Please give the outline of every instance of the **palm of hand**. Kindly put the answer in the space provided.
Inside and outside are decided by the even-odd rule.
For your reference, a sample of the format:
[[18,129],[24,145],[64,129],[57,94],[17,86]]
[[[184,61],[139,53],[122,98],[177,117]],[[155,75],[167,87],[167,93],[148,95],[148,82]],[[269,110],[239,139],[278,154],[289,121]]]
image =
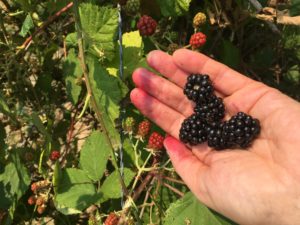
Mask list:
[[[257,82],[253,81],[202,55],[184,50],[179,50],[173,58],[161,52],[153,52],[148,59],[148,64],[173,82],[171,82],[142,69],[135,72],[133,78],[138,88],[133,91],[131,95],[132,101],[142,112],[175,138],[167,137],[165,144],[173,164],[179,174],[198,198],[207,205],[237,222],[245,224],[258,224],[262,223],[277,224],[284,223],[277,218],[282,212],[287,217],[295,213],[297,205],[293,203],[300,197],[300,169],[297,165],[300,159],[300,153],[299,149],[300,143],[299,132],[300,122],[300,109],[299,104],[277,91]],[[239,111],[248,113],[261,121],[262,130],[260,135],[248,151],[235,150],[225,151],[213,151],[204,144],[189,149],[177,140],[181,121],[192,113],[192,104],[183,96],[182,87],[185,82],[187,73],[208,73],[212,78],[219,95],[223,96],[228,113],[232,115]]]

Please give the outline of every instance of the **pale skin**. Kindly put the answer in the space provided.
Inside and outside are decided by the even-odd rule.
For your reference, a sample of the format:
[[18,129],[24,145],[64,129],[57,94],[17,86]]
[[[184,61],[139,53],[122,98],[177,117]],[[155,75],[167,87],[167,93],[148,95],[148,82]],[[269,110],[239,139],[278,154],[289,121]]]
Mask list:
[[[149,66],[162,75],[162,77],[141,67],[133,73],[133,80],[137,87],[131,93],[131,101],[141,112],[169,134],[165,140],[164,145],[176,171],[199,200],[211,208],[240,224],[266,224],[291,225],[300,224],[300,104],[277,90],[255,81],[202,54],[186,50],[178,50],[171,56],[160,51],[152,51],[147,58]],[[187,99],[182,90],[186,81],[186,77],[192,73],[202,73],[209,74],[218,95],[223,97],[228,117],[242,111],[260,120],[262,129],[259,136],[247,151],[238,149],[234,150],[216,151],[203,144],[191,148],[183,144],[178,140],[179,130],[184,119],[193,114],[193,104]]]

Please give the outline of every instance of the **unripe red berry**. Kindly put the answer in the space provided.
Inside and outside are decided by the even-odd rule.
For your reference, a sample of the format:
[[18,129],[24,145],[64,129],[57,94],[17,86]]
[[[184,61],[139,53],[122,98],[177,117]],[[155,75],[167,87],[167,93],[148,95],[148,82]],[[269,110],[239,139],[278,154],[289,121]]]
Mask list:
[[139,123],[137,135],[143,138],[148,135],[149,132],[151,127],[151,123],[147,120],[142,121],[141,123]]
[[34,192],[36,192],[37,188],[37,182],[35,182],[31,184],[31,190]]
[[44,205],[45,200],[44,202],[44,197],[43,196],[39,196],[36,200],[36,205],[41,206],[43,203]]
[[117,225],[119,221],[119,217],[114,213],[110,213],[108,217],[106,219],[104,224],[107,225]]
[[152,17],[145,15],[138,20],[137,27],[139,31],[142,36],[150,36],[155,33],[156,27],[157,27],[157,23]]
[[150,136],[148,142],[148,148],[150,148],[156,150],[161,150],[163,147],[163,142],[165,138],[163,136],[156,132],[153,132]]
[[50,158],[53,162],[54,161],[58,160],[60,156],[60,152],[56,150],[55,150],[51,152]]
[[201,32],[200,32],[193,34],[190,39],[190,44],[194,49],[199,48],[205,44],[206,42],[206,35]]
[[29,197],[28,200],[28,204],[30,205],[34,205],[36,203],[36,199],[34,195],[33,195]]
[[41,205],[37,207],[37,211],[39,214],[43,214],[47,206],[44,204],[42,205]]

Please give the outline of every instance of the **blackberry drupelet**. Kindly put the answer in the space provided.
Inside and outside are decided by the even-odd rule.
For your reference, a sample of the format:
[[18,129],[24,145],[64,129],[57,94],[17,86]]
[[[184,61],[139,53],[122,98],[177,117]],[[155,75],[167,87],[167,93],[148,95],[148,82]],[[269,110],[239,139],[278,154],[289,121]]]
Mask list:
[[204,142],[207,141],[207,123],[199,118],[194,114],[184,120],[181,127],[179,136],[181,141],[184,143],[187,143],[191,145],[196,145]]
[[210,124],[209,125],[207,129],[208,141],[208,146],[213,148],[217,150],[221,150],[233,147],[223,138],[223,123],[219,122],[214,122]]
[[257,137],[260,132],[260,124],[259,120],[253,118],[249,115],[246,114],[242,112],[239,112],[228,121],[225,122],[223,128],[223,133],[222,135],[224,139],[227,143],[229,143],[234,146],[245,148],[249,147],[252,141]]
[[222,99],[218,97],[214,96],[210,97],[207,102],[200,105],[196,105],[194,109],[195,114],[200,117],[200,118],[209,122],[217,122],[221,121],[224,117],[225,113],[225,107]]
[[191,74],[187,79],[187,82],[184,89],[184,93],[188,98],[189,99],[193,101],[197,104],[203,103],[208,101],[214,94],[213,93],[214,89],[211,80],[210,80],[208,75],[195,74]]

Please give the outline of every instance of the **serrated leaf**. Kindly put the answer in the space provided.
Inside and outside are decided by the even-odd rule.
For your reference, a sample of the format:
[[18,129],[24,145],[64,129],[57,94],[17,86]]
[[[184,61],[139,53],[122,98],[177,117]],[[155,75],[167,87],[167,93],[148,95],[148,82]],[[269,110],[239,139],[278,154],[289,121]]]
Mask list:
[[83,72],[82,71],[80,63],[77,57],[74,49],[71,49],[65,62],[64,61],[63,70],[64,76],[66,84],[67,93],[68,97],[73,103],[74,104],[76,104],[81,91],[81,86],[77,84],[78,81],[81,77]]
[[124,95],[124,86],[122,86],[120,79],[116,77],[109,75],[105,69],[99,64],[93,56],[89,61],[88,66],[89,64],[89,74],[92,91],[96,101],[98,109],[100,109],[103,117],[104,122],[107,127],[110,136],[114,146],[116,148],[119,146],[120,140],[119,134],[114,125],[115,121],[119,116],[119,103],[122,99]]
[[91,54],[101,59],[101,60],[105,59],[112,60],[114,57],[115,45],[115,41],[114,41],[118,25],[118,13],[116,8],[100,7],[96,5],[89,3],[81,3],[79,9],[84,37],[85,45],[87,45],[87,51]]
[[77,47],[78,44],[77,39],[77,33],[69,33],[66,38],[65,41],[66,41],[66,45],[69,47]]
[[187,12],[189,9],[189,7],[191,0],[159,0],[161,1],[157,1],[160,6],[161,11],[163,15],[163,16],[167,17],[172,16],[180,16]]
[[80,155],[80,165],[81,167],[93,181],[97,181],[101,178],[104,173],[106,166],[110,153],[110,147],[108,142],[107,144],[107,140],[104,135],[104,134],[98,131],[94,131],[86,140],[81,150]]
[[78,169],[70,168],[65,170],[61,171],[61,177],[59,177],[59,183],[56,190],[55,195],[55,203],[57,210],[65,214],[72,214],[79,213],[86,208],[93,204],[99,200],[100,195],[96,193],[95,188],[92,182],[88,177],[85,171]]
[[25,19],[22,25],[22,26],[21,30],[19,34],[20,36],[25,37],[28,33],[30,30],[31,29],[35,26],[34,25],[32,18],[30,14],[28,14]]
[[[139,33],[139,31],[133,31],[135,32],[124,33],[122,37],[123,41],[123,62],[124,66],[123,75],[125,79],[129,78],[137,67],[144,67],[148,68],[148,64],[147,64],[144,56],[143,55],[143,45],[142,38]],[[115,76],[119,76],[119,57],[115,57],[113,61],[111,63],[107,64],[107,70],[111,75]],[[119,53],[119,46],[117,46],[116,55],[120,54]]]
[[235,223],[212,211],[196,199],[192,193],[187,193],[183,198],[172,204],[166,212],[165,220],[163,224],[166,225],[180,225],[185,224],[218,225],[230,225]]
[[[122,188],[118,178],[118,173],[119,172],[115,171],[107,177],[100,189],[101,197],[100,202],[103,202],[109,199],[113,199],[120,198],[121,196],[121,190]],[[124,182],[126,186],[128,186],[134,177],[135,175],[136,174],[129,169],[128,168],[124,168]]]
[[12,162],[11,162],[5,166],[4,171],[0,176],[0,208],[8,209],[11,205],[21,197],[22,197],[25,192],[26,192],[28,188],[30,183],[30,179],[28,173],[26,169],[21,163],[18,155],[14,153],[14,154],[11,155],[12,159]]

